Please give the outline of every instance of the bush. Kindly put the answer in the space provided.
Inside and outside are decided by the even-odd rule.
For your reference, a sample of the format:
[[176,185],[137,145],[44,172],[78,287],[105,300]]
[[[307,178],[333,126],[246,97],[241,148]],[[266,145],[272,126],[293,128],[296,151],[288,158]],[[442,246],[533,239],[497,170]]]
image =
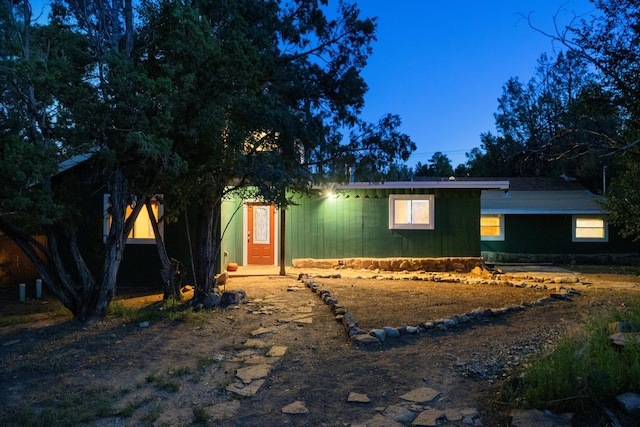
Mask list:
[[534,362],[524,370],[521,381],[516,389],[512,391],[512,398],[521,399],[524,406],[557,411],[581,411],[601,402],[609,403],[613,401],[616,395],[625,392],[640,392],[640,340],[633,339],[622,347],[611,345],[608,323],[622,321],[630,323],[637,332],[640,325],[640,298],[629,305],[621,307],[611,313],[591,318],[586,324],[584,330],[566,336],[558,345],[556,350]]

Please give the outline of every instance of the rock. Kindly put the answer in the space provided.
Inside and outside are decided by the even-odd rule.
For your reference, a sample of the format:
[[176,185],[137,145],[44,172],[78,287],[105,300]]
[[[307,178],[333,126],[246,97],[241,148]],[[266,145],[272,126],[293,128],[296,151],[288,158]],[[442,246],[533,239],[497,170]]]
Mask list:
[[542,411],[535,409],[529,410],[515,409],[510,414],[512,418],[511,427],[529,427],[533,426],[540,427],[570,427],[573,414],[568,413],[556,415],[548,411]]
[[369,397],[365,394],[356,393],[354,392],[350,392],[347,398],[347,402],[352,403],[369,403],[370,401]]
[[400,396],[401,399],[417,403],[425,404],[430,402],[441,394],[437,391],[429,387],[420,387]]
[[226,306],[227,305],[239,304],[242,299],[244,298],[243,293],[244,295],[244,292],[236,291],[226,291],[222,293],[221,304]]
[[400,333],[397,328],[386,326],[383,329],[387,337],[393,338],[401,336],[400,335]]
[[444,410],[444,415],[448,422],[455,422],[462,421],[463,416],[461,414],[458,409],[449,408]]
[[265,380],[261,379],[259,380],[255,380],[248,384],[245,384],[241,382],[232,383],[225,389],[228,391],[239,395],[245,397],[249,397],[254,395],[260,388],[264,384]]
[[223,272],[215,277],[215,286],[218,287],[222,285],[225,285],[229,278],[228,272],[226,271]]
[[309,410],[304,406],[303,402],[299,401],[296,401],[284,407],[283,407],[281,411],[286,414],[305,414],[309,412]]
[[356,335],[368,335],[368,332],[358,327],[352,327],[351,329],[350,327],[348,333],[350,337],[352,337]]
[[263,327],[252,331],[251,332],[252,337],[258,337],[265,334],[273,332],[272,329]]
[[[369,427],[403,427],[403,425],[386,417],[381,414],[376,414],[375,416],[365,421],[362,425]],[[357,424],[351,424],[352,427],[353,427]]]
[[211,309],[221,304],[221,299],[219,295],[215,293],[210,293],[206,295],[202,301],[203,308],[206,309]]
[[243,383],[248,384],[254,380],[261,379],[267,376],[271,370],[271,366],[267,364],[260,364],[256,365],[240,368],[236,371],[236,375]]
[[140,329],[141,328],[148,328],[150,324],[148,321],[144,321],[139,324]]
[[271,347],[271,349],[267,352],[266,356],[271,357],[279,357],[284,356],[288,348],[287,346],[279,346],[275,345]]
[[413,421],[416,417],[416,413],[402,406],[398,405],[390,405],[383,411],[383,415],[388,418],[400,423],[409,423]]
[[435,409],[428,407],[417,416],[411,425],[414,426],[419,426],[434,427],[440,424],[445,417],[445,415],[443,411]]
[[375,337],[370,335],[364,334],[360,334],[356,335],[353,335],[351,339],[352,339],[352,342],[356,345],[368,345],[380,343],[381,341]]
[[616,399],[623,409],[629,414],[636,415],[640,414],[640,395],[635,393],[629,392],[628,393],[624,393],[617,396]]
[[370,331],[370,335],[378,339],[379,341],[384,342],[386,338],[386,333],[384,329],[374,329]]

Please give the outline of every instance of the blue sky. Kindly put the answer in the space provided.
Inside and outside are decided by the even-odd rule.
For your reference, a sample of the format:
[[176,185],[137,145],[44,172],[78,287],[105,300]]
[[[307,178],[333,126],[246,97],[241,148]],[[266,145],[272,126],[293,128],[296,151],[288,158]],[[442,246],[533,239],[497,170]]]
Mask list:
[[[592,13],[595,9],[589,0],[356,0],[363,16],[377,17],[377,41],[373,46],[373,53],[363,75],[369,87],[362,116],[370,122],[376,122],[387,113],[398,114],[402,119],[402,131],[411,137],[418,147],[407,163],[412,168],[417,162],[427,163],[436,151],[442,152],[450,158],[454,167],[467,161],[465,153],[480,145],[480,134],[489,131],[495,133],[494,117],[503,85],[511,76],[527,82],[533,75],[537,60],[543,52],[553,53],[553,45],[549,39],[530,28],[528,22],[521,15],[528,15],[536,27],[552,33],[555,15],[560,26],[569,22],[573,17]],[[35,15],[48,0],[33,0]],[[337,0],[330,0],[330,6],[337,5]]]
[[576,15],[592,13],[596,8],[587,0],[358,0],[363,16],[378,16],[377,41],[373,46],[373,53],[363,75],[369,87],[365,100],[364,119],[375,122],[386,113],[400,114],[403,124],[401,130],[412,138],[418,147],[407,163],[413,167],[418,160],[424,164],[439,150],[450,158],[454,167],[467,161],[465,153],[480,145],[480,134],[489,131],[495,133],[494,117],[503,85],[511,77],[519,77],[523,82],[532,78],[539,54],[553,52],[553,45],[549,39],[530,28],[528,22],[519,15],[530,15],[533,25],[551,32],[555,15],[559,24],[566,24]]

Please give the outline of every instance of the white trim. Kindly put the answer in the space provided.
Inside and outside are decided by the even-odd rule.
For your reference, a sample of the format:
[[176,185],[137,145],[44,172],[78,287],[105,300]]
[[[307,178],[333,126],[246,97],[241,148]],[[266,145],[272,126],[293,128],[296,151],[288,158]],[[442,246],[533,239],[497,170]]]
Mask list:
[[[573,215],[572,220],[572,242],[580,243],[585,242],[600,242],[604,243],[608,242],[608,224],[606,220],[602,216],[594,215]],[[580,238],[576,236],[577,228],[577,220],[581,218],[602,220],[603,226],[603,232],[604,236],[600,238]]]
[[[389,229],[399,229],[422,230],[433,230],[435,227],[435,195],[431,194],[419,194],[415,195],[397,194],[391,194],[389,197]],[[420,223],[416,224],[410,223],[396,223],[395,200],[428,201],[428,223]]]
[[[342,190],[369,189],[375,190],[378,189],[473,189],[494,189],[505,190],[509,188],[509,181],[469,181],[444,180],[440,181],[405,181],[378,183],[366,182],[344,183],[334,183],[330,185],[333,189]],[[321,190],[327,187],[327,185],[315,185],[311,188]]]

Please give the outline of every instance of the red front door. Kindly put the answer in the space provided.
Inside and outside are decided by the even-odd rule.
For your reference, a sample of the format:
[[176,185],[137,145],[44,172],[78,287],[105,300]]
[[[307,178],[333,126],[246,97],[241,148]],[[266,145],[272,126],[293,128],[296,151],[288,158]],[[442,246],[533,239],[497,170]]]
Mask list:
[[274,265],[275,261],[274,226],[275,211],[273,205],[267,205],[259,203],[249,203],[248,205],[247,248],[248,264],[269,265]]

